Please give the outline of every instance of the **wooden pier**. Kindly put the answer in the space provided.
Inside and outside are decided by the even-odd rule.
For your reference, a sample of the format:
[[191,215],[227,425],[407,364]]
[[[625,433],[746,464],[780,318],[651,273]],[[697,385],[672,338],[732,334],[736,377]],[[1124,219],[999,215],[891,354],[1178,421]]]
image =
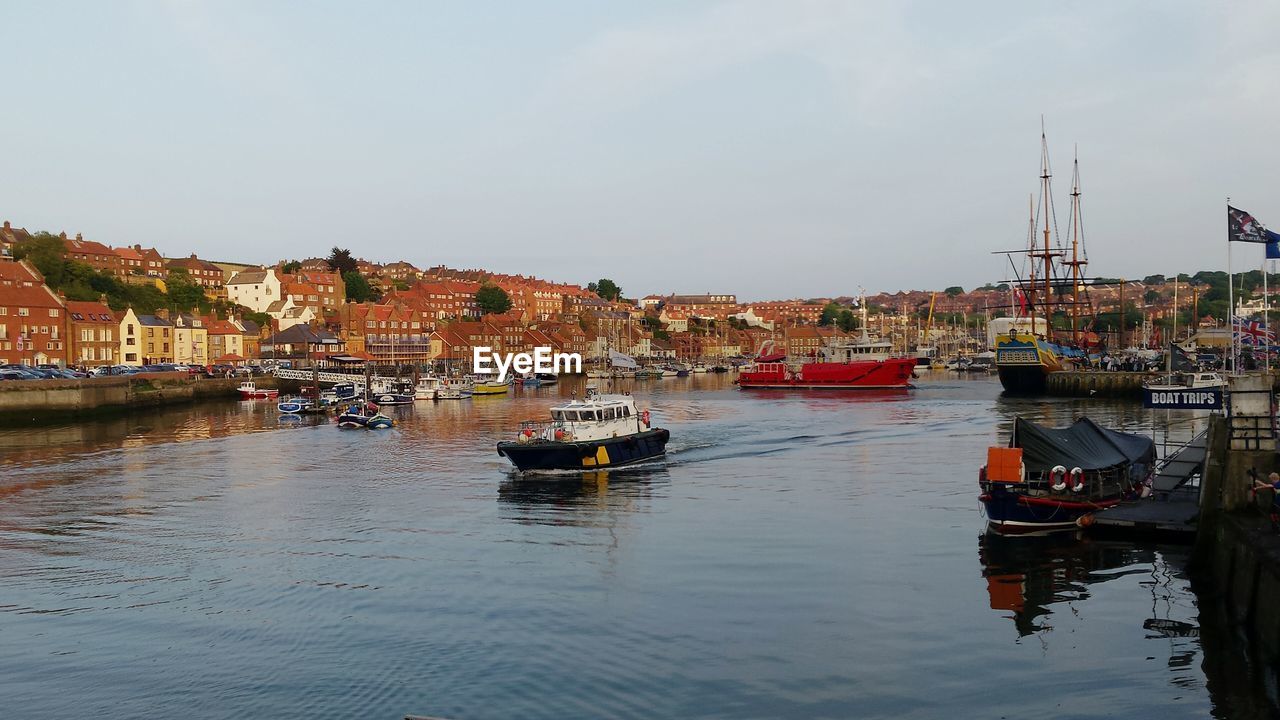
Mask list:
[[1118,506],[1097,514],[1094,522],[1099,531],[1123,531],[1141,533],[1181,534],[1188,541],[1194,539],[1200,508],[1200,480],[1208,454],[1208,431],[1204,431],[1167,457],[1157,469],[1153,484],[1151,497]]

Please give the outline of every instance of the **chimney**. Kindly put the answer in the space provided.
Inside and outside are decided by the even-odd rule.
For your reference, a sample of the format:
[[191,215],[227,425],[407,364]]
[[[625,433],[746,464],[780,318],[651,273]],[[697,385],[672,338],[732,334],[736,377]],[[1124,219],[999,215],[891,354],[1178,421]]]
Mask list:
[[194,253],[193,252],[189,258],[193,260],[198,259],[196,254]]
[[64,231],[62,232],[61,232],[59,237],[63,240],[67,240],[67,235],[65,231]]
[[169,317],[169,312],[167,308],[159,308],[154,312],[154,316],[160,319],[168,321]]
[[135,244],[134,249],[136,251],[140,253],[141,253],[142,249],[140,245],[141,244]]
[[81,233],[77,233],[75,237],[75,238],[77,242],[81,242],[82,240],[82,235]]
[[11,228],[10,221],[6,220],[3,223],[3,228],[7,230]]

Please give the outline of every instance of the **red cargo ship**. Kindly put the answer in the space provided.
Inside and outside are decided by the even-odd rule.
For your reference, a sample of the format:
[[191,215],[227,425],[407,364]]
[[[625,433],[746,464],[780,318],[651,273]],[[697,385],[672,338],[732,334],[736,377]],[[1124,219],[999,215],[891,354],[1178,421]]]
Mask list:
[[858,360],[842,362],[809,362],[801,364],[798,371],[793,371],[785,362],[758,362],[741,370],[737,383],[743,388],[805,388],[862,389],[909,388],[916,362],[914,357],[896,357],[879,360]]

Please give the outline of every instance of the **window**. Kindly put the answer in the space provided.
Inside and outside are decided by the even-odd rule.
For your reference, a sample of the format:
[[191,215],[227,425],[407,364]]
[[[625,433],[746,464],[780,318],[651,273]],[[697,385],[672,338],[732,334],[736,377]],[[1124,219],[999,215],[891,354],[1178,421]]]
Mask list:
[[58,317],[60,313],[59,308],[50,308],[48,311],[49,317]]
[[81,340],[87,342],[93,340],[93,330],[89,328],[83,328],[81,334]]
[[8,314],[8,308],[6,307],[0,307],[0,316],[4,316]]
[[18,316],[23,317],[29,316],[29,308],[18,307]]

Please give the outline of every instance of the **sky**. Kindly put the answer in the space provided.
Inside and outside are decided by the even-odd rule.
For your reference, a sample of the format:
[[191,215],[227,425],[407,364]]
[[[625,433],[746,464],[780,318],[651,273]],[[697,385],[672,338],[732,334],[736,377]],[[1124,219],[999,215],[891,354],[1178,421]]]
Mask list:
[[[1025,245],[1029,195],[1038,189],[1041,117],[1048,135],[1058,226],[1066,232],[1073,150],[1079,156],[1085,238],[1093,275],[1118,277],[1226,268],[1225,200],[1280,228],[1280,2],[859,2],[848,0],[605,3],[585,1],[489,2],[56,1],[0,4],[7,49],[0,70],[8,101],[0,120],[0,217],[31,230],[65,231],[109,244],[154,246],[167,255],[253,263],[326,255],[336,245],[371,260],[485,269],[580,283],[611,277],[627,294],[729,292],[744,300],[830,296],[999,282],[1011,274],[1002,251]],[[1236,270],[1261,266],[1261,247],[1233,247]]]

